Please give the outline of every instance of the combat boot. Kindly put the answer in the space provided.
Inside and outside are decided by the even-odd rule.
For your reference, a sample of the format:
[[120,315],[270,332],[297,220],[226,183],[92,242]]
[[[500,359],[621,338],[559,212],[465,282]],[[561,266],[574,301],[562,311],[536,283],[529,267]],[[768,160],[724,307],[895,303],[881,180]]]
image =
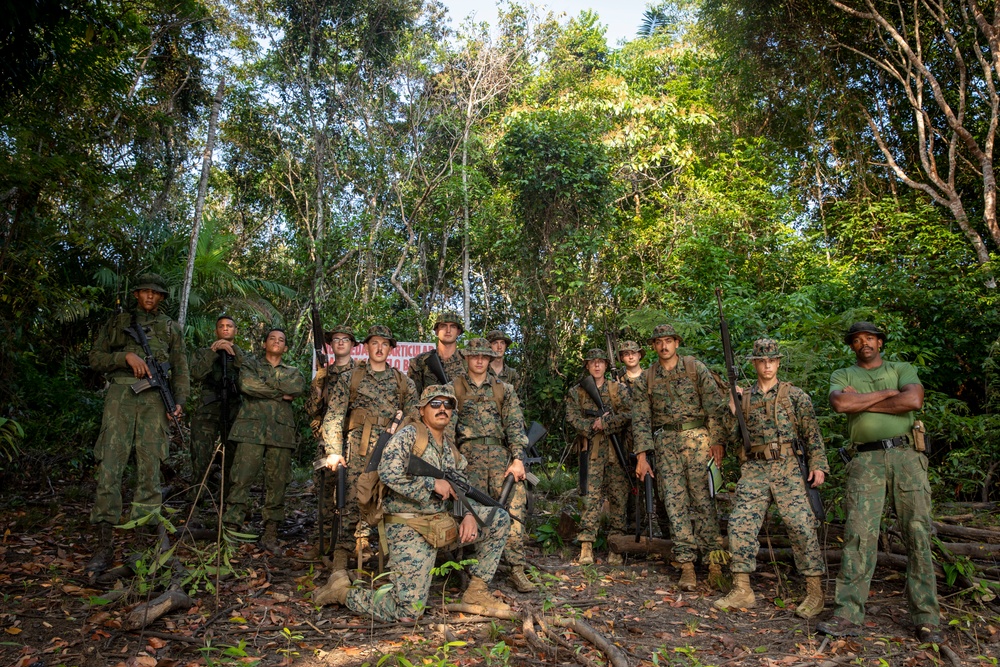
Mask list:
[[530,593],[535,591],[536,587],[534,583],[530,581],[525,572],[523,566],[513,566],[511,571],[509,579],[517,591],[521,593]]
[[726,579],[723,575],[721,565],[717,563],[710,563],[709,566],[708,582],[711,588],[716,590],[725,591]]
[[824,607],[824,594],[821,576],[808,576],[806,579],[806,597],[800,602],[795,611],[796,615],[802,618],[813,618],[823,611]]
[[326,585],[314,591],[312,597],[313,603],[318,606],[322,606],[335,603],[341,605],[346,605],[346,601],[351,582],[347,572],[345,569],[333,571]]
[[114,558],[113,533],[113,525],[108,522],[100,522],[97,526],[98,545],[93,556],[85,567],[85,571],[95,573],[100,573],[106,571],[112,565]]
[[694,563],[690,562],[681,563],[682,573],[678,583],[681,590],[686,591],[691,591],[695,590],[697,583],[694,567]]
[[473,576],[470,580],[470,584],[461,598],[461,602],[468,605],[474,605],[481,606],[492,611],[510,611],[510,606],[493,596],[489,590],[485,581],[479,577]]
[[351,552],[340,548],[334,550],[331,569],[335,571],[342,570],[347,570],[350,558],[352,556]]
[[578,565],[589,565],[594,563],[593,551],[591,542],[583,542],[581,545],[581,552],[578,561]]
[[721,610],[738,609],[747,609],[752,608],[755,604],[755,595],[751,587],[748,573],[734,573],[733,578],[733,588],[729,594],[724,597],[713,602],[714,607]]
[[609,552],[606,562],[608,566],[617,567],[622,566],[624,562],[622,555],[619,553],[613,552]]
[[277,528],[277,522],[271,521],[267,521],[265,524],[265,528],[264,533],[260,540],[260,546],[275,555],[280,555],[280,549],[278,541]]

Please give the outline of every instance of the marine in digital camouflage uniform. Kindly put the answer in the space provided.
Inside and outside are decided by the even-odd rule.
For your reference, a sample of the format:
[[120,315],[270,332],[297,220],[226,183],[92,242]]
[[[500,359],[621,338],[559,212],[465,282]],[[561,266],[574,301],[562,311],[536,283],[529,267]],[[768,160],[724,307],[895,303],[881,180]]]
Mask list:
[[[320,441],[324,456],[322,465],[333,471],[342,464],[347,466],[347,486],[344,511],[341,518],[342,530],[335,545],[333,570],[344,569],[351,554],[355,549],[355,537],[367,537],[367,528],[363,526],[359,529],[359,513],[357,501],[357,481],[362,472],[367,454],[400,411],[404,417],[417,418],[417,396],[412,381],[385,362],[397,342],[388,326],[377,325],[370,328],[364,342],[370,358],[347,373],[331,388],[328,407],[322,424]],[[357,386],[352,396],[351,387]]]
[[[629,486],[608,435],[617,434],[624,447],[624,434],[631,423],[631,408],[628,390],[618,382],[604,378],[609,364],[605,351],[595,348],[586,352],[584,368],[594,379],[605,407],[613,412],[613,416],[602,418],[597,406],[579,384],[570,389],[565,398],[566,421],[576,430],[578,446],[589,452],[588,485],[578,538],[581,544],[581,553],[577,563],[582,565],[594,563],[592,545],[597,538],[601,509],[606,498],[610,506],[610,522],[609,535],[619,535],[625,532],[626,505],[629,498]],[[621,557],[617,554],[610,554],[609,564],[621,564]]]
[[264,355],[244,358],[238,383],[244,398],[238,416],[230,431],[230,440],[239,443],[230,476],[230,490],[223,520],[227,525],[239,527],[245,521],[250,504],[250,488],[262,468],[264,472],[265,496],[261,512],[265,530],[260,544],[273,553],[278,553],[277,526],[284,518],[286,489],[291,476],[291,461],[296,445],[296,433],[292,400],[306,391],[307,384],[299,369],[284,362],[281,357],[287,350],[285,331],[273,328],[265,337]]
[[488,371],[502,381],[514,387],[515,391],[521,391],[521,376],[519,372],[506,363],[505,355],[512,343],[512,339],[499,329],[491,330],[485,337],[492,349],[497,355],[490,364]]
[[152,388],[135,395],[130,386],[148,375],[144,349],[125,331],[134,321],[144,328],[152,353],[158,361],[170,364],[170,386],[176,403],[175,416],[180,418],[190,393],[190,382],[187,357],[180,327],[167,316],[159,312],[159,305],[167,296],[166,283],[158,274],[140,275],[132,292],[138,303],[132,310],[115,315],[101,328],[89,358],[91,369],[103,373],[110,384],[105,399],[101,430],[93,451],[98,464],[96,497],[90,518],[98,533],[98,546],[86,569],[95,573],[107,569],[114,558],[113,525],[120,521],[122,513],[121,479],[131,453],[135,449],[137,480],[133,501],[132,518],[139,518],[158,511],[162,502],[160,463],[169,453],[169,425],[165,406],[157,390]]
[[[389,556],[386,568],[392,587],[385,594],[368,587],[351,588],[347,572],[339,569],[332,574],[327,584],[313,593],[313,602],[318,605],[338,603],[365,617],[373,617],[386,622],[418,618],[426,610],[437,550],[406,521],[413,518],[437,514],[450,514],[450,501],[454,494],[449,484],[443,480],[409,475],[406,471],[410,456],[418,437],[418,425],[410,424],[400,429],[388,442],[378,467],[379,478],[387,487],[383,504]],[[475,542],[475,563],[467,567],[472,579],[462,598],[463,603],[482,605],[494,610],[510,610],[508,606],[491,594],[486,585],[493,577],[506,541],[511,519],[505,511],[496,511],[492,523],[480,528],[468,511],[458,529],[459,542],[466,544]],[[443,471],[453,470],[464,478],[465,459],[446,443],[445,434],[456,402],[451,385],[426,387],[419,403],[421,421],[427,440],[421,459]],[[470,500],[473,509],[484,519],[489,513]]]
[[777,379],[782,354],[776,341],[767,338],[757,340],[750,356],[758,378],[756,383],[743,394],[740,405],[733,406],[733,410],[743,410],[751,445],[750,456],[746,456],[736,420],[729,442],[737,446],[742,469],[728,524],[729,545],[732,555],[731,570],[734,574],[734,587],[728,595],[713,603],[718,609],[749,608],[755,604],[755,597],[748,577],[755,571],[759,532],[769,507],[774,502],[790,537],[797,570],[807,579],[807,597],[796,607],[796,615],[811,619],[823,610],[824,598],[822,581],[825,565],[816,532],[816,520],[809,503],[795,451],[807,454],[811,485],[816,488],[822,485],[829,470],[824,444],[810,398],[803,390]]
[[848,430],[853,456],[846,469],[846,518],[842,561],[836,584],[834,617],[817,625],[817,630],[832,636],[858,635],[861,631],[870,584],[876,565],[880,524],[886,499],[893,505],[907,553],[906,588],[910,614],[919,641],[938,643],[944,640],[939,629],[940,617],[931,547],[931,490],[927,474],[928,462],[926,454],[916,449],[915,414],[923,405],[924,390],[914,367],[908,363],[885,361],[880,354],[887,337],[871,322],[855,322],[845,335],[844,341],[856,355],[856,365],[833,372],[831,379],[830,401],[834,411],[848,415]]
[[[238,386],[239,369],[245,354],[235,342],[237,327],[235,321],[227,315],[221,315],[216,322],[216,342],[191,354],[190,372],[192,380],[200,385],[201,401],[192,416],[191,428],[192,498],[200,497],[200,502],[206,502],[209,492],[213,495],[218,493],[218,485],[209,480],[209,489],[202,489],[201,484],[215,458],[216,441],[221,440],[220,452],[224,463],[220,478],[227,482],[236,448],[223,432],[222,413],[223,355],[226,355],[226,375],[229,386],[227,423],[230,428],[237,417],[241,401]],[[223,499],[216,497],[220,507]]]
[[456,312],[447,311],[440,313],[435,322],[433,329],[438,339],[436,350],[429,351],[412,358],[409,363],[408,376],[412,380],[419,395],[425,387],[439,383],[439,378],[427,367],[427,359],[436,351],[441,361],[449,382],[464,373],[466,369],[461,355],[458,350],[457,339],[464,331],[460,316]]
[[[469,464],[465,472],[472,485],[498,499],[507,475],[512,474],[516,480],[511,492],[509,506],[512,513],[522,519],[526,517],[527,495],[525,485],[524,450],[528,443],[523,415],[519,400],[513,386],[496,378],[488,371],[490,362],[497,354],[486,339],[475,338],[461,351],[469,371],[454,380],[453,385],[458,402],[456,432],[456,443]],[[511,528],[505,551],[505,559],[511,567],[511,581],[519,592],[530,592],[536,589],[525,573],[524,526],[516,521]]]
[[[633,398],[633,431],[638,461],[636,475],[641,480],[650,469],[645,452],[653,451],[656,470],[654,476],[670,520],[674,558],[681,564],[682,574],[679,584],[682,589],[693,590],[697,584],[694,567],[699,551],[704,555],[722,548],[722,539],[715,504],[709,493],[706,468],[711,457],[710,447],[715,446],[721,459],[725,435],[722,420],[722,411],[727,409],[724,395],[712,374],[703,363],[689,356],[682,357],[676,353],[682,341],[672,326],[664,324],[655,328],[648,342],[657,351],[658,361],[646,369]],[[718,565],[710,562],[710,580],[722,575]]]

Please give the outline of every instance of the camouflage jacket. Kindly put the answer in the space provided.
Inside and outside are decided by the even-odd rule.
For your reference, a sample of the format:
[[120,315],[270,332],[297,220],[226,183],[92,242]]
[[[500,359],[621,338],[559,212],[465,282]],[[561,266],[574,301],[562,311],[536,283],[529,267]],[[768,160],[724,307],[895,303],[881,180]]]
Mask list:
[[503,399],[499,410],[495,399],[494,390],[492,382],[500,382],[488,375],[486,380],[478,387],[467,375],[461,375],[455,382],[463,382],[467,388],[467,394],[463,403],[459,408],[456,429],[456,440],[460,449],[464,443],[473,438],[491,437],[499,439],[509,450],[511,458],[522,459],[528,442],[522,409],[514,388],[509,384],[501,382],[503,389]]
[[[431,350],[411,358],[407,375],[414,383],[418,397],[427,386],[439,384],[440,382],[427,366],[427,359],[435,350]],[[466,373],[466,367],[460,351],[456,351],[448,360],[442,360],[442,365],[448,377],[449,382]]]
[[305,403],[305,411],[313,421],[321,420],[325,413],[329,400],[330,391],[342,376],[357,365],[352,357],[345,365],[329,366],[317,369],[316,374],[311,381],[309,393]]
[[[209,347],[203,347],[194,352],[191,357],[190,371],[192,381],[199,384],[201,392],[201,403],[198,409],[219,402],[223,371],[221,358],[218,351],[214,351]],[[230,359],[227,370],[227,374],[232,381],[232,388],[238,388],[238,382],[240,367],[246,354],[239,346],[233,343],[235,358]],[[229,399],[238,403],[240,399],[238,392]]]
[[[788,397],[791,410],[777,403],[779,383],[763,394],[757,382],[750,389],[749,407],[745,416],[752,448],[776,442],[789,444],[794,440],[798,440],[808,454],[809,471],[822,470],[827,474],[830,470],[821,433],[810,397],[801,389],[788,384]],[[743,447],[736,417],[730,418],[732,425],[729,442]]]
[[[434,495],[434,479],[430,477],[414,477],[406,473],[410,455],[417,438],[417,427],[411,424],[400,429],[387,443],[378,467],[379,478],[388,488],[382,505],[386,513],[411,513],[430,514],[450,511],[451,501],[445,501]],[[460,455],[457,461],[454,449],[446,443],[438,443],[428,428],[428,444],[421,458],[442,471],[455,470],[465,480],[466,459]]]
[[[401,402],[397,376],[400,372],[388,365],[384,371],[375,372],[364,362],[351,372],[341,374],[339,381],[330,388],[330,398],[320,431],[321,442],[326,456],[333,454],[344,455],[344,441],[349,421],[356,411],[364,411],[369,416],[384,420],[385,426],[372,426],[372,436],[376,437],[383,432],[399,410],[403,411],[405,417],[420,418],[416,406],[418,396],[411,380],[402,376],[406,387]],[[351,379],[354,372],[363,373],[352,402],[350,394]]]
[[519,372],[508,364],[504,362],[503,370],[499,373],[496,372],[491,365],[488,371],[490,375],[512,386],[515,391],[520,391],[520,386],[521,376]]
[[[717,384],[713,375],[702,362],[694,359],[696,382],[692,382],[684,363],[691,358],[680,357],[676,367],[667,373],[658,361],[644,371],[637,384],[632,399],[633,421],[632,427],[635,440],[636,453],[653,450],[653,433],[664,425],[678,424],[698,420],[705,420],[714,444],[722,445],[725,439],[724,424],[720,419],[729,412],[728,397]],[[652,396],[647,392],[649,373],[653,373]]]
[[98,336],[89,356],[89,364],[93,370],[103,373],[109,382],[127,384],[137,381],[125,360],[128,353],[133,353],[145,359],[145,351],[124,330],[130,326],[133,312],[138,323],[145,328],[151,351],[158,361],[170,364],[170,387],[177,404],[185,405],[190,395],[190,379],[188,361],[182,334],[178,324],[165,315],[148,313],[137,308],[132,311],[115,314],[99,331]]
[[[631,422],[631,402],[628,391],[622,384],[607,378],[599,390],[604,407],[613,411],[614,415],[604,420],[604,434],[620,433],[626,430]],[[566,419],[580,436],[591,439],[601,434],[593,431],[593,424],[599,415],[597,406],[580,386],[576,385],[568,393],[565,400]],[[613,382],[616,386],[617,402],[613,401],[610,390]]]
[[230,440],[286,448],[296,448],[296,429],[291,401],[284,400],[283,395],[298,396],[306,391],[306,382],[300,370],[284,362],[273,366],[262,356],[244,358],[241,368],[239,387],[243,395],[243,401],[237,417],[230,430]]

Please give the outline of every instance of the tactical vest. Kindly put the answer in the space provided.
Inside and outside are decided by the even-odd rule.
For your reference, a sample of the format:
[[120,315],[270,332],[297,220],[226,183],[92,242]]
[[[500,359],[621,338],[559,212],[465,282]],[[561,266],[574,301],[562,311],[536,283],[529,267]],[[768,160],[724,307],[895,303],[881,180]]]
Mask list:
[[[779,407],[783,410],[785,417],[795,425],[795,412],[789,396],[791,383],[779,381],[776,400],[773,405],[773,411],[770,416],[773,421],[777,422],[777,411]],[[743,391],[741,399],[741,408],[745,420],[749,418],[752,388]],[[785,442],[778,439],[777,446],[782,455],[787,455],[794,447],[794,442]],[[773,443],[766,443],[762,445],[752,447],[751,452],[756,452],[769,447]],[[739,450],[739,457],[741,462],[747,459],[742,446]]]

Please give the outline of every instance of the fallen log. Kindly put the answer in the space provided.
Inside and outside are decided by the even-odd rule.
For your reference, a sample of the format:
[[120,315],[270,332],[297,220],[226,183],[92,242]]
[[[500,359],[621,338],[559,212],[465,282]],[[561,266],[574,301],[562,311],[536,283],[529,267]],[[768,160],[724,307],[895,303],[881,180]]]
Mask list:
[[482,616],[487,616],[507,620],[521,620],[521,615],[512,610],[493,610],[480,605],[472,605],[460,603],[452,603],[444,605],[446,610],[452,612],[458,612]]
[[569,628],[598,648],[606,656],[613,667],[629,667],[628,661],[624,653],[606,637],[584,621],[579,619],[555,617],[550,621],[554,625]]
[[563,647],[575,660],[585,667],[597,667],[597,664],[585,656],[575,647],[558,633],[553,631],[548,625],[542,614],[534,613],[534,620],[538,625],[541,632],[552,641]]
[[992,544],[1000,543],[1000,531],[994,530],[953,525],[946,524],[938,522],[932,522],[933,527],[939,536],[958,537],[967,540],[984,542]]
[[181,609],[188,609],[194,606],[194,601],[185,593],[178,589],[170,589],[150,602],[137,606],[126,618],[122,628],[128,631],[133,631],[145,627],[170,612]]

